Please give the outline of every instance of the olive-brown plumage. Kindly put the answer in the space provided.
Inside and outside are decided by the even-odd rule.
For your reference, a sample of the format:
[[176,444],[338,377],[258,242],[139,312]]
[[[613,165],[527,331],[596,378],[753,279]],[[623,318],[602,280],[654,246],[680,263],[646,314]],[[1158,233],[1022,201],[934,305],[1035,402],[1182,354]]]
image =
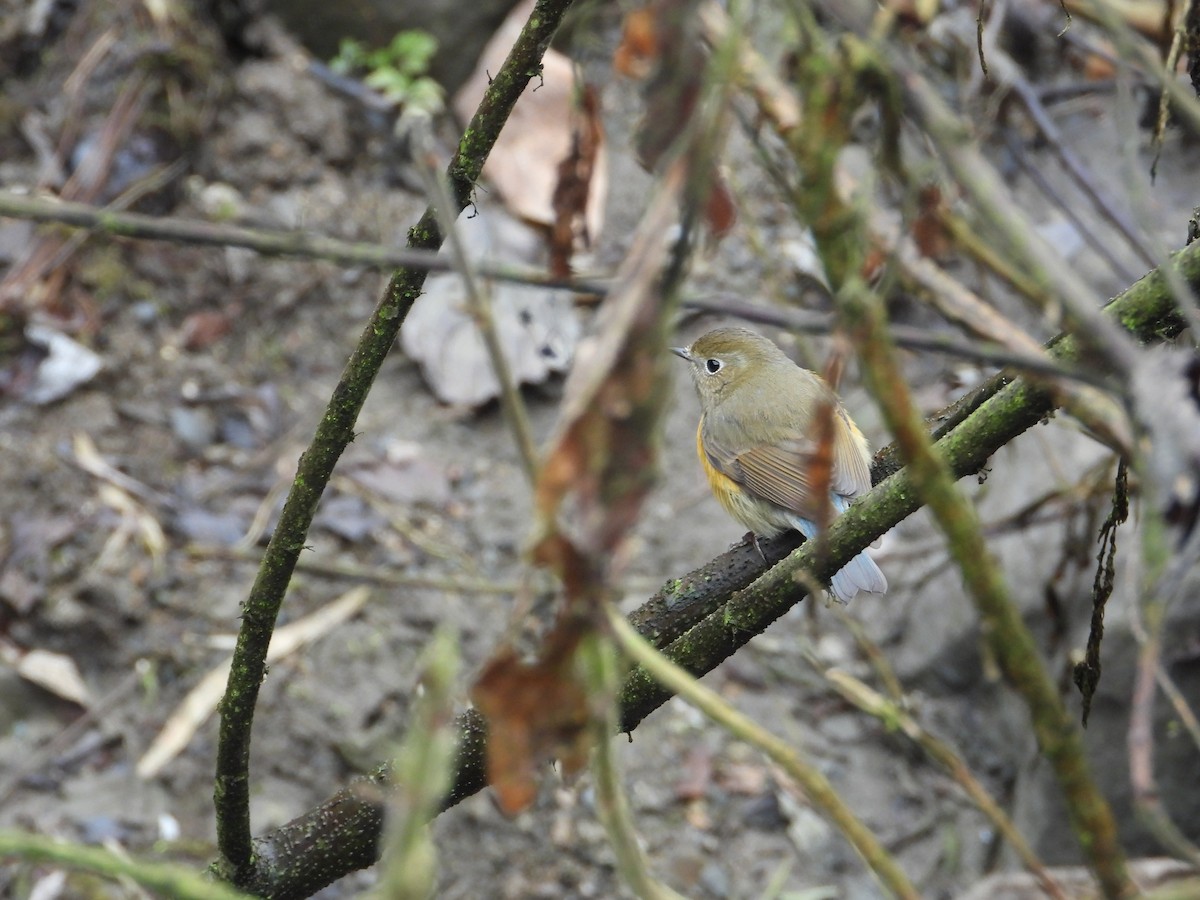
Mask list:
[[[743,327],[726,327],[709,331],[686,348],[671,348],[688,362],[703,410],[697,433],[697,451],[715,496],[735,519],[759,536],[771,536],[793,528],[813,538],[831,507],[834,515],[843,511],[852,498],[870,489],[869,449],[865,438],[852,421],[834,391],[819,375],[796,365],[772,341]],[[884,593],[887,579],[864,551],[832,578],[833,594],[844,603],[860,591]],[[832,467],[827,498],[814,495],[810,478],[819,437],[814,432],[819,410],[832,408]]]

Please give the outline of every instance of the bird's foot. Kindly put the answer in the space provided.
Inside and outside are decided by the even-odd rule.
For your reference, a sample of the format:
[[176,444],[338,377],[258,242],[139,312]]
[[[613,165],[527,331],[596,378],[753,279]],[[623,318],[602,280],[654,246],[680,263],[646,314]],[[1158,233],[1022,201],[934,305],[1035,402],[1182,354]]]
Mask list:
[[764,552],[759,543],[758,536],[752,531],[748,531],[744,537],[742,542],[750,543],[758,553],[764,563],[768,562]]

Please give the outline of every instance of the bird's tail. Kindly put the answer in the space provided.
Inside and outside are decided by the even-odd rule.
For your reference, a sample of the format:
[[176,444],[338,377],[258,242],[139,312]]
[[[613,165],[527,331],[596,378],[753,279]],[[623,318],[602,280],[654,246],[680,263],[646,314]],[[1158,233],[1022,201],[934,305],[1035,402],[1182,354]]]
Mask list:
[[860,591],[872,593],[884,593],[887,589],[887,580],[878,566],[864,550],[830,579],[832,592],[839,602],[846,603],[853,599]]
[[[832,577],[830,587],[832,593],[839,603],[846,604],[860,592],[877,593],[885,593],[887,589],[887,579],[877,565],[864,550]],[[793,525],[809,540],[815,539],[819,531],[815,522],[796,516],[792,520]],[[844,498],[835,495],[834,504],[836,512],[841,513],[849,503]]]

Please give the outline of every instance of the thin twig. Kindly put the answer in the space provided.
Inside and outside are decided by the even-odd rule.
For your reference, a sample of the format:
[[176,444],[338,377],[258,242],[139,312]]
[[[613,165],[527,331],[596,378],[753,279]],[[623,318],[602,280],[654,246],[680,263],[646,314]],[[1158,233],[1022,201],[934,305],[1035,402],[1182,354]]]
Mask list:
[[0,781],[0,806],[6,805],[25,779],[34,773],[41,772],[58,765],[57,759],[99,721],[103,721],[120,705],[127,701],[142,683],[143,675],[140,664],[131,671],[100,699],[90,704],[83,712],[49,740],[6,771]]
[[[514,582],[496,581],[448,576],[426,576],[376,566],[308,559],[299,559],[296,564],[296,570],[316,575],[359,580],[392,586],[422,590],[435,590],[455,594],[490,594],[508,596],[516,594],[520,587]],[[261,552],[253,548],[201,545],[194,544],[187,547],[187,554],[197,558],[231,559],[256,563],[261,561]]]
[[450,203],[446,184],[434,167],[431,154],[417,160],[422,170],[433,208],[439,212],[441,228],[446,237],[456,269],[462,279],[470,315],[482,338],[500,389],[500,405],[516,444],[525,474],[531,485],[536,482],[539,460],[527,409],[500,339],[490,298],[478,279],[474,263],[468,256],[456,225],[456,217],[449,215]]
[[972,773],[969,767],[952,747],[927,731],[906,711],[848,673],[834,668],[822,673],[839,694],[863,711],[881,721],[891,730],[899,729],[948,772],[976,806],[993,824],[1025,865],[1038,879],[1049,897],[1065,900],[1065,895],[1008,815]]
[[[1019,99],[1037,128],[1071,179],[1080,189],[1100,214],[1119,231],[1144,264],[1153,268],[1159,254],[1151,247],[1144,235],[1122,210],[1118,209],[1106,192],[1100,189],[1092,172],[1069,145],[1044,107],[1034,88],[1021,74],[1018,67],[1007,54],[997,50],[992,62],[998,64],[1001,82],[1009,87]],[[1128,280],[1130,274],[1122,273]]]
[[1009,682],[1026,703],[1041,750],[1054,769],[1079,841],[1107,897],[1115,899],[1133,894],[1112,812],[1091,776],[1081,738],[1062,703],[1054,683],[1041,662],[1034,639],[1010,597],[1000,568],[986,546],[974,509],[954,484],[955,479],[945,461],[937,457],[905,384],[889,340],[881,302],[866,291],[849,288],[840,298],[854,335],[867,384],[881,406],[892,433],[896,435],[917,486],[943,532],[981,618],[991,646]]
[[751,719],[737,711],[717,694],[654,648],[630,626],[613,607],[607,609],[609,624],[622,651],[673,694],[681,697],[730,734],[762,751],[802,786],[808,799],[834,823],[887,889],[897,897],[919,899],[919,893],[893,858],[874,835],[846,805],[834,787],[817,768],[803,759],[797,749],[764,729]]
[[[261,875],[253,846],[249,807],[250,793],[249,766],[251,728],[259,692],[265,673],[265,660],[279,610],[320,499],[339,457],[352,439],[359,412],[406,315],[422,289],[425,272],[402,269],[394,273],[352,353],[309,446],[299,460],[297,474],[243,610],[227,693],[222,701],[214,793],[221,876],[251,890]],[[487,89],[447,169],[456,211],[466,207],[488,154],[518,97],[540,69],[540,60],[572,0],[539,0],[505,61]],[[410,247],[435,251],[443,240],[436,211],[429,208],[409,233]]]
[[1154,480],[1143,479],[1144,500],[1139,563],[1143,597],[1134,612],[1134,633],[1140,645],[1130,703],[1130,718],[1127,736],[1131,788],[1138,817],[1163,845],[1181,858],[1200,866],[1200,850],[1181,830],[1164,807],[1154,772],[1154,730],[1155,686],[1160,680],[1163,636],[1171,606],[1182,598],[1185,575],[1192,567],[1192,555],[1200,541],[1200,532],[1195,533],[1176,561],[1167,557],[1169,542]]
[[[907,708],[908,700],[899,677],[880,646],[868,635],[862,622],[842,608],[835,608],[835,612],[841,625],[850,633],[859,649],[884,687],[888,698],[900,708]],[[828,678],[828,674],[814,657],[809,660],[812,666]],[[928,558],[928,553],[921,558]]]
[[1141,645],[1130,704],[1130,722],[1127,735],[1131,785],[1138,818],[1171,853],[1200,867],[1200,850],[1182,832],[1164,808],[1154,773],[1154,748],[1153,719],[1156,676],[1160,666],[1162,621],[1160,617],[1162,612],[1161,600],[1152,599],[1146,611],[1145,639]]
[[[880,215],[868,218],[868,228],[873,238],[887,250],[900,269],[903,278],[917,286],[923,296],[942,316],[986,340],[994,341],[1013,353],[1048,359],[1045,348],[976,294],[919,251],[912,237],[902,237],[895,228],[884,223]],[[1132,428],[1124,411],[1110,394],[1112,383],[1090,386],[1051,381],[1047,386],[1055,395],[1057,403],[1118,452],[1129,452]]]
[[[1164,61],[1164,70],[1169,73],[1175,73],[1184,48],[1190,41],[1187,31],[1187,23],[1192,11],[1194,0],[1183,0],[1182,5],[1171,4],[1173,18],[1171,43]],[[1150,171],[1152,182],[1155,177],[1164,142],[1164,137],[1169,118],[1171,106],[1169,94],[1165,88],[1160,91],[1159,104],[1154,130],[1153,139],[1154,156]],[[1191,52],[1195,53],[1198,49],[1191,46]]]
[[1126,3],[1123,8],[1111,0],[1063,0],[1073,12],[1102,25],[1116,46],[1116,53],[1103,52],[1103,56],[1123,68],[1135,69],[1144,82],[1153,82],[1169,95],[1173,111],[1194,131],[1200,130],[1200,103],[1187,87],[1178,80],[1174,71],[1165,68],[1156,43],[1145,40],[1138,32],[1145,34],[1158,34],[1162,24],[1161,9],[1154,4]]
[[682,900],[682,896],[650,875],[647,859],[640,844],[627,797],[623,789],[611,735],[616,731],[615,710],[612,700],[619,685],[616,649],[607,638],[593,635],[580,647],[580,662],[587,673],[588,695],[604,712],[593,716],[594,746],[591,770],[595,781],[597,806],[616,858],[619,872],[632,891],[643,900]]
[[1112,251],[1095,232],[1084,217],[1060,194],[1043,169],[1041,160],[1034,161],[1022,142],[1011,129],[1003,129],[1004,144],[1018,165],[1040,193],[1044,196],[1067,217],[1071,225],[1099,259],[1107,264],[1116,277],[1127,283],[1135,279],[1137,275],[1120,263]]
[[1093,292],[1071,268],[1063,266],[1055,253],[1028,224],[1027,219],[975,143],[967,139],[961,121],[919,71],[897,52],[882,44],[875,49],[882,54],[902,84],[906,97],[949,167],[1008,251],[1025,266],[1034,280],[1047,286],[1077,324],[1081,336],[1115,372],[1123,376],[1132,371],[1135,359],[1133,346],[1115,324],[1101,315],[1095,301]]
[[[319,259],[342,265],[389,270],[403,267],[423,271],[455,271],[455,262],[435,249],[397,248],[378,244],[346,241],[305,232],[271,230],[174,217],[162,217],[115,211],[86,204],[47,199],[0,189],[0,216],[43,222],[52,222],[115,236],[209,246],[234,246],[253,250],[264,255]],[[479,263],[476,267],[480,275],[489,279],[551,289],[571,290],[580,293],[604,293],[608,287],[602,282],[583,279],[556,279],[526,267]]]

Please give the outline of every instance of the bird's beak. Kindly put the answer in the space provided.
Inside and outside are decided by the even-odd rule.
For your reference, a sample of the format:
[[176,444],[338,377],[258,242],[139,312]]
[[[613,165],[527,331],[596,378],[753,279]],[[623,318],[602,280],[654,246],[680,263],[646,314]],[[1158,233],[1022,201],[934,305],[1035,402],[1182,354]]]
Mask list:
[[670,347],[670,351],[681,358],[687,361],[691,361],[692,358],[689,349],[685,347]]

